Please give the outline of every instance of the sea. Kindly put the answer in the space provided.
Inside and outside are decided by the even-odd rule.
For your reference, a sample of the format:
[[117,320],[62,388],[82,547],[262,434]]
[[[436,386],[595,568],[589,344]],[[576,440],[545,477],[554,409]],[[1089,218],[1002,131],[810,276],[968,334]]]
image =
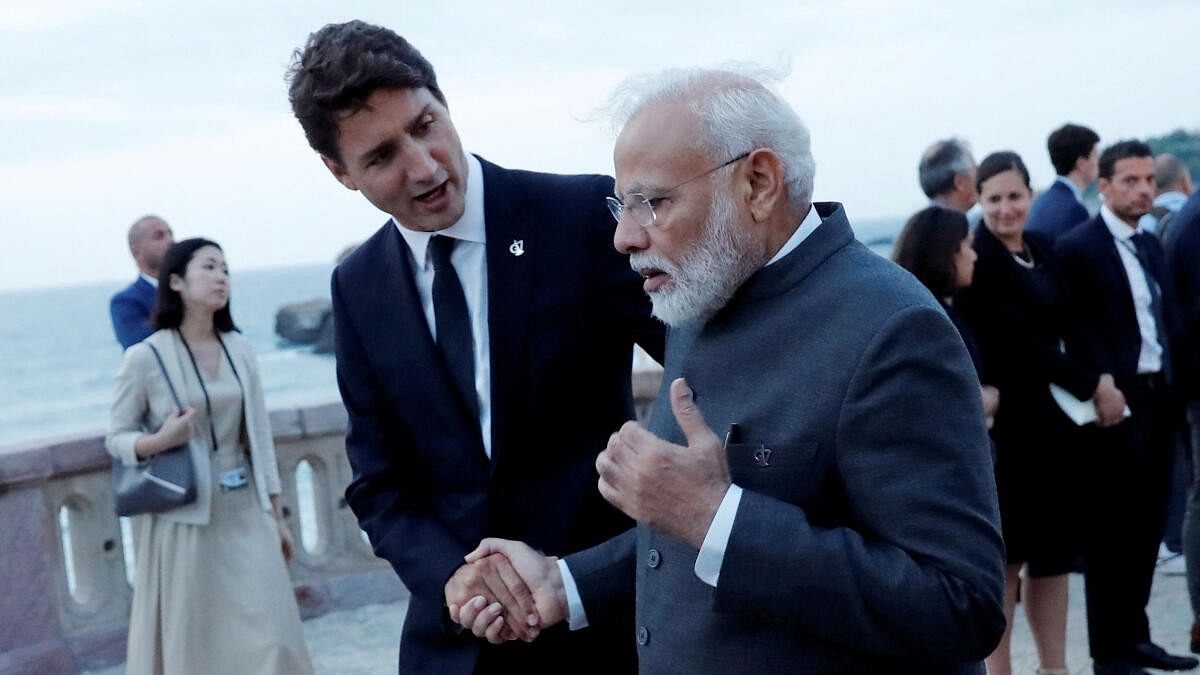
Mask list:
[[[114,379],[124,352],[114,337],[108,307],[111,296],[134,280],[132,272],[127,280],[68,287],[0,292],[0,447],[31,441],[93,432],[101,435],[105,429],[112,397]],[[231,310],[236,324],[253,345],[259,363],[268,409],[318,404],[338,401],[333,356],[312,354],[311,347],[287,343],[274,333],[275,312],[284,304],[329,297],[329,279],[334,265],[330,264],[232,272]]]
[[[122,358],[122,349],[115,339],[107,309],[110,297],[133,280],[134,273],[126,280],[67,287],[0,292],[0,446],[85,433],[102,433],[107,423],[114,378]],[[334,265],[325,264],[232,272],[231,309],[235,322],[256,350],[268,409],[324,404],[338,400],[333,356],[313,354],[310,347],[286,342],[274,332],[275,313],[285,304],[329,297],[329,279]],[[860,221],[854,226],[859,239],[881,255],[888,255],[902,221],[896,218]]]

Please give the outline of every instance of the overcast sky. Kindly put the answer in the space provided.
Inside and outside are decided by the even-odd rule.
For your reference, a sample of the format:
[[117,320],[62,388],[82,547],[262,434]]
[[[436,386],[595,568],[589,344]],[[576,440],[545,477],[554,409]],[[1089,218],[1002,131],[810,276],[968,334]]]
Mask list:
[[435,66],[465,147],[501,165],[549,171],[612,173],[610,131],[589,117],[626,75],[678,65],[710,65],[737,59],[791,69],[780,89],[810,127],[817,166],[816,199],[843,201],[852,220],[907,215],[925,203],[914,177],[917,158],[929,141],[954,134],[970,141],[978,158],[995,149],[1014,149],[1024,156],[1039,186],[1053,179],[1043,142],[1048,131],[1068,120],[1088,124],[1107,141],[1200,126],[1200,87],[1192,33],[1200,21],[1200,3],[1190,0],[953,3],[929,0],[709,2],[648,3],[613,0],[578,9],[574,3],[240,0],[2,0],[0,35],[0,290],[133,278],[123,233],[135,217],[151,211],[166,217],[179,237],[205,235],[222,242],[234,270],[328,261],[344,246],[375,231],[386,217],[330,178],[289,113],[283,76],[293,50],[324,23],[359,18],[389,26],[413,42]]

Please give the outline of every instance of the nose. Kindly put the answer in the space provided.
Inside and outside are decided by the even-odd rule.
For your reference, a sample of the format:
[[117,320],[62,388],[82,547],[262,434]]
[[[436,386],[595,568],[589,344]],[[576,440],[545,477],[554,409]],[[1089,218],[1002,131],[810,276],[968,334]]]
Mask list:
[[409,180],[418,184],[432,183],[437,177],[438,163],[424,144],[414,142],[406,154],[405,163]]
[[613,240],[614,246],[619,253],[629,254],[646,250],[650,243],[647,230],[636,223],[626,212],[618,221]]

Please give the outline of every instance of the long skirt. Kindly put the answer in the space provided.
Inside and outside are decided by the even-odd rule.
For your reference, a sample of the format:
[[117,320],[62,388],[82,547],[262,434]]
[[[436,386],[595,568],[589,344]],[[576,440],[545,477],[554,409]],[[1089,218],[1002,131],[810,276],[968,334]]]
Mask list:
[[[151,514],[134,518],[136,565],[126,664],[126,675],[227,675],[233,673],[257,675],[307,675],[313,672],[305,645],[298,611],[273,517],[261,509],[253,482],[244,488],[230,491],[214,490],[210,523],[204,526],[176,523]],[[214,477],[230,463],[228,457],[213,457]]]

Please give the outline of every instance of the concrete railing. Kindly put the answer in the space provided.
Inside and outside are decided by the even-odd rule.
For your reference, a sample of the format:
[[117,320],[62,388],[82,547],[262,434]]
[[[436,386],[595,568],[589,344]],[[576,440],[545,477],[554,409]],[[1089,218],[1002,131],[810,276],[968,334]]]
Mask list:
[[[0,448],[0,673],[71,673],[108,666],[124,659],[133,563],[128,525],[114,515],[110,473],[111,462],[99,433]],[[374,556],[342,494],[352,475],[344,453],[345,411],[340,404],[272,411],[271,416],[283,486],[282,502],[297,545],[290,572],[302,615],[305,619],[334,610],[401,599],[407,593],[387,564]],[[644,418],[658,389],[659,372],[634,372],[634,386],[638,417]]]

